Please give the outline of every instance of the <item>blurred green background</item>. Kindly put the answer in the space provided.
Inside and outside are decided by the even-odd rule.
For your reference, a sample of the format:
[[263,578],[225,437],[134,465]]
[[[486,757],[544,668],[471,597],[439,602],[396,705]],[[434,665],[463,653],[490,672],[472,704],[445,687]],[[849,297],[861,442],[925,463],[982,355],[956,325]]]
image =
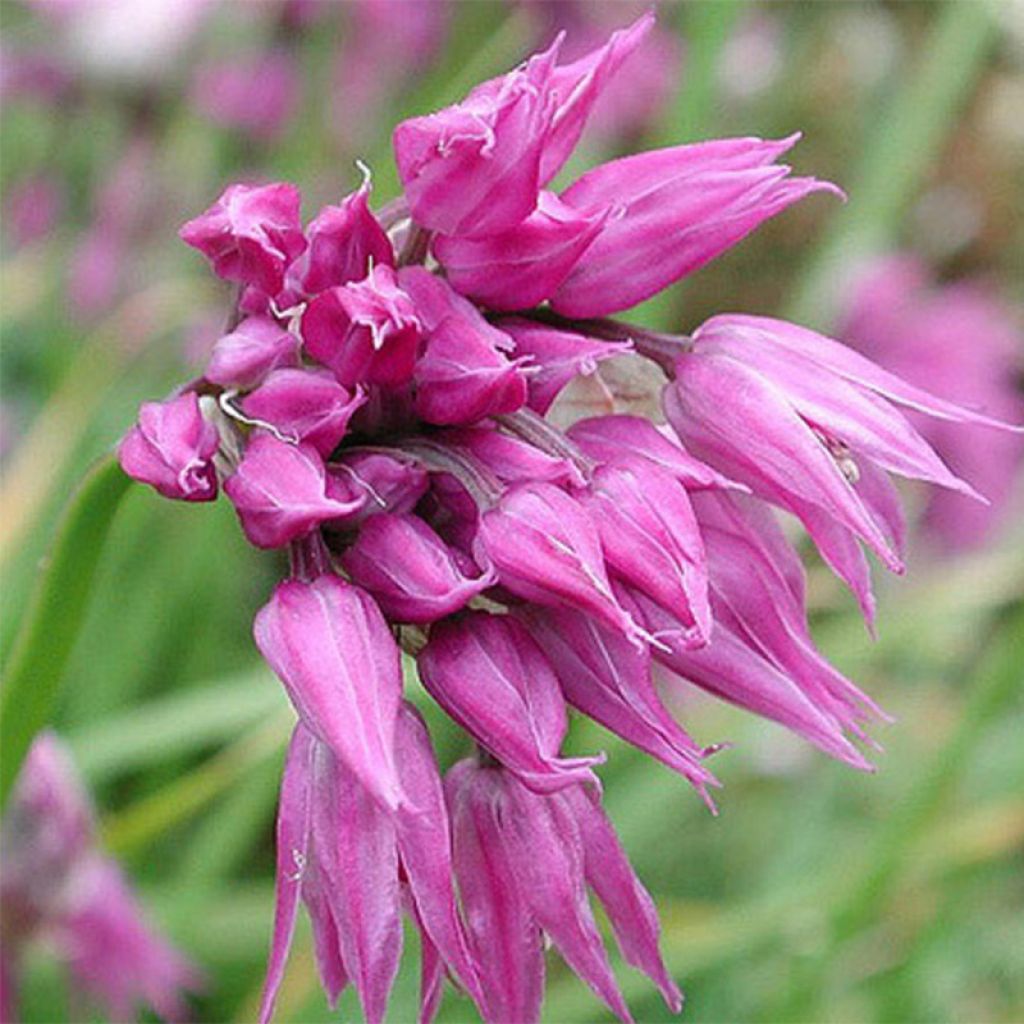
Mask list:
[[[953,560],[918,545],[906,580],[877,577],[880,637],[872,643],[849,597],[809,554],[815,633],[824,652],[894,715],[875,776],[857,776],[766,723],[696,698],[681,711],[698,740],[734,742],[714,765],[725,785],[715,820],[682,782],[588,724],[574,723],[572,746],[607,749],[606,803],[633,861],[662,911],[666,961],[687,992],[687,1021],[1024,1021],[1024,527],[1019,516],[988,547]],[[520,59],[538,38],[535,4],[451,3],[444,40],[404,68],[372,108],[335,88],[354,7],[329,3],[305,19],[282,15],[282,5],[239,0],[211,6],[197,32],[143,72],[76,58],[68,20],[10,0],[1,4],[5,90],[0,135],[3,196],[41,172],[62,183],[62,210],[44,236],[18,242],[6,204],[1,289],[3,431],[0,524],[3,653],[8,656],[19,628],[31,628],[29,596],[74,486],[131,423],[139,401],[162,396],[200,368],[230,301],[174,232],[238,177],[288,178],[303,187],[309,212],[357,184],[356,155],[373,167],[377,204],[397,190],[387,144],[396,119],[435,108]],[[834,180],[850,193],[847,206],[820,197],[801,205],[636,315],[652,325],[685,330],[716,310],[786,315],[826,329],[833,322],[844,276],[857,260],[897,246],[920,254],[943,280],[982,274],[1007,296],[1024,295],[1024,5],[1017,3],[722,3],[662,4],[659,24],[679,38],[679,77],[656,115],[630,135],[586,144],[573,169],[629,148],[728,134],[805,134],[792,159],[799,172]],[[139,488],[120,501],[104,547],[101,518],[81,520],[65,551],[75,579],[55,597],[50,620],[75,641],[66,666],[46,662],[62,637],[38,632],[42,671],[59,684],[52,721],[69,740],[101,809],[104,839],[138,884],[154,919],[207,970],[209,987],[194,1003],[198,1020],[254,1020],[270,928],[276,788],[292,712],[251,645],[251,621],[283,566],[246,546],[229,507],[170,504]],[[255,139],[196,110],[187,85],[196,64],[273,45],[286,45],[302,72],[301,100],[275,139]],[[108,303],[85,312],[69,301],[71,255],[100,215],[97,196],[133,145],[145,153],[139,196]],[[308,929],[301,928],[279,1004],[279,1021],[360,1019],[351,992],[331,1015],[315,980]],[[563,1024],[608,1018],[589,991],[552,955],[546,1020]],[[62,974],[41,952],[24,991],[27,1021],[72,1020]],[[72,81],[57,99],[7,88],[13,56],[45,56]],[[648,983],[617,961],[618,972],[638,1021],[669,1019]],[[412,932],[389,1019],[415,1020],[417,972]],[[440,757],[447,764],[463,754],[463,739],[423,700]],[[568,5],[615,25],[628,21],[635,8],[613,3]],[[441,1020],[475,1020],[468,1002],[448,994]],[[358,134],[337,131],[338,119],[359,126]]]

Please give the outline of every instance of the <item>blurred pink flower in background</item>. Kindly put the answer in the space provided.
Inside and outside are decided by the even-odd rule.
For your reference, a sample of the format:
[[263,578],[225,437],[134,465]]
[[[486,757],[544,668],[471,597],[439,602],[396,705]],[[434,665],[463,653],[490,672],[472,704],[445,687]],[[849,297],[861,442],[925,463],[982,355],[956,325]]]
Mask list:
[[117,863],[98,849],[93,809],[68,752],[53,733],[38,735],[24,764],[11,804],[3,820],[0,884],[2,936],[0,1010],[4,1023],[17,1020],[17,987],[21,960],[29,945],[41,941],[67,965],[77,989],[104,1007],[109,1016],[118,1020],[134,1019],[140,1003],[148,1004],[165,1019],[182,1020],[188,1012],[180,991],[198,986],[199,972],[143,920],[141,909]]
[[65,197],[61,183],[53,176],[43,172],[28,175],[13,186],[4,198],[3,215],[5,239],[16,248],[22,248],[42,239],[51,233],[57,224],[63,210]]
[[[933,283],[926,267],[913,255],[897,254],[884,257],[864,270],[851,292],[840,331],[844,340],[898,375],[932,392],[1007,421],[1020,422],[1024,413],[1024,398],[1018,385],[1024,362],[1024,337],[1020,324],[1020,311],[1011,309],[982,282],[966,281],[943,286]],[[968,477],[992,504],[984,505],[949,491],[930,490],[922,521],[928,533],[949,551],[962,551],[986,542],[1008,519],[1014,495],[1020,484],[1024,439],[1012,433],[986,432],[945,421],[931,420],[911,412],[915,425],[958,475]]]
[[294,57],[284,49],[274,48],[234,59],[208,62],[197,69],[191,88],[192,101],[199,112],[224,127],[242,132],[256,141],[268,143],[279,137],[294,114],[300,100],[301,88],[301,75]]

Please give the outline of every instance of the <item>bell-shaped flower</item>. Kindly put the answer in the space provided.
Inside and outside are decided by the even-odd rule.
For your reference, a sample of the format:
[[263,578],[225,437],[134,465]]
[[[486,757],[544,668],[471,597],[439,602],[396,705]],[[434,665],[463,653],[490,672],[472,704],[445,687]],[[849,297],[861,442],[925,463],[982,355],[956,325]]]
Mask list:
[[361,494],[348,494],[342,500],[330,493],[322,459],[313,445],[288,443],[261,431],[251,439],[236,470],[224,483],[224,490],[234,505],[246,537],[257,547],[266,548],[282,547],[326,521],[347,516],[361,507],[367,499]]
[[370,794],[384,806],[395,809],[403,801],[395,761],[395,728],[403,686],[399,650],[377,605],[365,592],[329,573],[310,581],[291,579],[278,584],[271,599],[255,617],[254,636],[260,652],[281,679],[304,725],[345,764]]
[[218,339],[213,348],[204,376],[208,381],[226,388],[243,389],[253,388],[272,370],[285,367],[294,368],[299,366],[299,339],[268,316],[258,315],[245,318],[234,330]]
[[300,900],[305,903],[311,919],[318,972],[332,1008],[351,979],[369,1021],[382,1021],[401,954],[401,879],[405,877],[413,917],[439,961],[451,969],[474,998],[480,1000],[480,989],[452,885],[451,836],[443,789],[425,727],[413,708],[402,706],[396,724],[396,759],[410,805],[393,815],[374,801],[355,776],[301,723],[297,725],[287,755],[280,797],[277,828],[277,873],[274,929],[259,1020],[265,1024],[271,1019],[291,943]]
[[551,192],[542,191],[537,207],[522,223],[498,233],[484,236],[438,236],[433,242],[433,253],[444,267],[447,279],[458,291],[495,310],[513,310],[530,308],[550,298],[603,227],[610,210],[581,212],[567,205]]
[[485,417],[515,411],[526,402],[527,384],[520,362],[511,360],[492,345],[487,335],[478,333],[469,322],[453,315],[443,321],[429,334],[422,357],[417,361],[413,376],[415,393],[414,406],[417,415],[426,422],[438,425],[471,424]]
[[312,301],[302,316],[301,329],[305,349],[309,355],[329,367],[345,387],[365,383],[394,387],[407,383],[412,374],[422,335],[422,326],[411,299],[399,285],[393,269],[385,263],[374,267],[365,279],[330,289]]
[[693,351],[678,360],[676,382],[664,391],[665,414],[682,440],[701,457],[802,520],[828,563],[854,590],[869,617],[872,604],[866,566],[853,538],[863,540],[892,571],[903,572],[901,549],[903,528],[898,501],[885,472],[919,479],[977,497],[971,487],[952,473],[896,406],[902,405],[938,418],[1010,429],[1006,424],[934,397],[906,383],[838,343],[803,328],[767,318],[740,316],[715,316],[695,332]]
[[365,396],[358,391],[354,394],[345,388],[326,369],[276,369],[239,403],[247,418],[271,425],[276,431],[297,443],[301,441],[311,445],[324,459],[329,456],[345,435],[351,416],[365,403]]
[[496,505],[483,514],[477,536],[482,564],[493,564],[502,586],[517,596],[543,605],[575,608],[599,619],[638,643],[642,638],[642,631],[615,599],[608,577],[599,534],[585,508],[563,491],[551,484],[531,482],[515,485],[506,491]]
[[650,652],[638,650],[619,634],[597,623],[590,616],[567,610],[550,611],[527,607],[518,613],[555,672],[566,700],[580,711],[639,749],[643,750],[686,778],[710,805],[707,786],[718,784],[714,777],[701,763],[705,753],[671,716],[658,695],[651,676]]
[[632,307],[721,254],[771,217],[815,190],[838,191],[834,186],[811,178],[787,178],[791,168],[773,162],[797,141],[795,136],[777,142],[753,138],[726,139],[647,152],[602,164],[582,176],[560,196],[564,202],[577,210],[596,212],[615,205],[612,215],[551,300],[554,310],[573,318],[602,316]]
[[325,206],[306,228],[308,248],[293,266],[287,281],[298,294],[311,297],[331,288],[364,279],[376,265],[394,266],[394,254],[391,242],[369,207],[370,180],[368,174],[362,186],[335,206]]
[[530,357],[529,395],[528,402],[530,408],[542,415],[546,413],[562,389],[578,376],[589,376],[597,370],[600,361],[633,351],[631,343],[624,341],[613,342],[595,339],[579,333],[558,328],[540,322],[517,317],[501,319],[498,326],[515,340],[515,354]]
[[530,58],[524,65],[509,74],[477,86],[460,104],[400,123],[393,134],[395,160],[414,222],[426,229],[449,235],[485,235],[503,231],[523,221],[536,208],[542,156],[555,105],[548,88],[561,39],[550,48]]
[[[486,1020],[535,1022],[539,1019],[544,970],[541,934],[549,936],[569,966],[624,1022],[632,1019],[613,975],[587,894],[588,883],[602,898],[627,958],[653,975],[672,1006],[678,1008],[682,998],[666,972],[657,949],[658,928],[651,901],[632,872],[608,822],[593,797],[580,787],[545,795],[530,792],[511,772],[466,760],[454,766],[445,783],[452,808],[455,874],[466,906],[471,945],[479,962]],[[610,873],[603,881],[596,877],[603,871]]]
[[467,575],[454,553],[422,519],[416,516],[383,513],[366,518],[354,543],[341,557],[342,566],[353,581],[370,592],[389,619],[411,623],[429,623],[459,610],[473,597],[494,584],[496,579],[491,571],[478,571],[473,575]]
[[213,206],[201,215],[185,224],[179,232],[181,238],[208,258],[216,274],[227,280],[254,286],[271,298],[281,290],[286,270],[307,246],[300,220],[301,197],[298,188],[285,182],[262,186],[230,185]]
[[664,606],[689,625],[696,636],[706,641],[712,631],[706,560],[701,534],[685,487],[670,472],[647,459],[620,458],[597,467],[589,487],[579,495],[598,530],[606,562],[616,575]]
[[689,453],[674,436],[667,436],[649,420],[640,416],[621,414],[613,414],[586,418],[575,422],[565,433],[586,455],[602,463],[626,459],[634,462],[638,458],[654,464],[677,479],[689,491],[728,488],[746,490],[744,486],[732,482]]
[[140,408],[138,423],[122,439],[118,452],[121,467],[129,476],[151,486],[165,497],[189,501],[211,501],[217,496],[217,478],[213,458],[219,446],[219,438],[215,426],[204,419],[197,395],[192,391],[166,401],[145,403]]
[[428,643],[416,658],[422,684],[446,712],[531,789],[546,792],[583,782],[599,785],[590,768],[603,758],[559,758],[558,753],[568,727],[565,704],[554,672],[522,624],[506,616],[474,611],[432,626]]

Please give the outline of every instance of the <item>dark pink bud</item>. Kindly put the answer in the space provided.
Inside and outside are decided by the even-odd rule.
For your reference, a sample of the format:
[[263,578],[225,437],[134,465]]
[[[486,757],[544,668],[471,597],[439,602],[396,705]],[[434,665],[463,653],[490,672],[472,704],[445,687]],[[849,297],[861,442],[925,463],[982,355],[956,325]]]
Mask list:
[[196,393],[190,392],[164,402],[145,403],[141,406],[138,423],[121,440],[118,455],[123,470],[134,479],[149,484],[166,497],[190,501],[212,501],[217,495],[217,477],[213,461],[219,442],[216,428],[203,418]]
[[270,371],[282,367],[295,367],[299,366],[298,339],[269,316],[250,316],[245,319],[231,332],[223,336],[215,343],[204,376],[211,382],[227,388],[249,389],[255,387]]
[[474,596],[496,583],[492,572],[480,572],[471,577],[464,574],[453,553],[435,532],[417,516],[384,514],[370,516],[364,523],[356,541],[342,556],[342,564],[353,581],[371,592],[386,615],[399,622],[427,623],[458,611]]
[[429,642],[416,659],[424,687],[451,716],[531,788],[545,793],[579,782],[598,783],[590,768],[602,758],[561,758],[557,755],[568,726],[566,711],[557,678],[545,658],[522,625],[511,618],[476,611],[432,627]]
[[487,336],[478,333],[469,322],[453,316],[442,321],[430,334],[423,355],[417,362],[414,373],[415,391],[414,405],[417,415],[428,422],[440,425],[469,424],[488,416],[515,411],[525,403],[527,395],[526,379],[518,361],[511,361],[491,344]]
[[185,224],[179,232],[181,238],[208,258],[216,274],[224,279],[254,286],[273,297],[281,290],[286,269],[306,247],[300,221],[300,192],[293,184],[278,183],[264,186],[231,185],[205,213]]
[[531,356],[529,384],[529,406],[540,414],[546,413],[562,389],[577,376],[593,374],[597,370],[599,361],[633,351],[631,343],[597,340],[578,333],[557,329],[539,322],[518,318],[500,320],[501,329],[514,339],[516,355]]
[[331,289],[312,301],[302,318],[302,334],[306,351],[314,358],[331,368],[340,382],[348,388],[363,382],[395,387],[408,381],[412,375],[422,335],[422,325],[410,298],[400,287],[391,266],[379,265],[364,280]]
[[272,372],[259,387],[242,400],[241,407],[247,417],[270,424],[282,434],[296,442],[303,441],[311,445],[326,459],[344,437],[351,416],[365,403],[365,396],[360,393],[353,394],[339,384],[329,372],[313,369],[280,369]]
[[255,616],[254,635],[259,650],[282,681],[302,721],[310,731],[333,751],[368,791],[385,806],[396,809],[402,799],[395,761],[395,729],[402,689],[400,654],[389,628],[373,600],[361,590],[328,573],[310,582],[291,579],[278,585],[269,603]]
[[236,471],[225,481],[224,490],[233,503],[246,536],[256,547],[269,548],[281,547],[310,531],[322,522],[347,516],[363,505],[365,497],[353,494],[347,501],[329,496],[323,462],[315,448],[306,444],[292,445],[263,432],[253,437]]
[[308,249],[292,268],[289,280],[302,293],[312,297],[330,288],[365,279],[375,265],[394,266],[394,255],[391,242],[369,208],[370,182],[368,176],[362,186],[336,206],[325,206],[307,228]]
[[433,252],[444,267],[448,279],[454,288],[493,309],[504,310],[527,309],[551,297],[604,225],[608,211],[582,213],[564,204],[551,192],[540,193],[537,209],[523,222],[498,234],[479,237],[440,236],[433,242]]
[[578,502],[553,485],[542,483],[524,483],[511,487],[495,506],[482,516],[477,541],[485,559],[495,566],[501,584],[517,596],[546,605],[573,607],[592,615],[634,640],[641,638],[642,632],[614,596],[607,574],[598,532],[586,511]]

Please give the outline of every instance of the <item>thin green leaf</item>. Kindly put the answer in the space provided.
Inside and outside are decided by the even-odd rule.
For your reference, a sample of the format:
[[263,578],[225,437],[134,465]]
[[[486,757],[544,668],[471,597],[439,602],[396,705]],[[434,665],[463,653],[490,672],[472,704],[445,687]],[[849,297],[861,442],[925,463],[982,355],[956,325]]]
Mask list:
[[36,586],[14,645],[0,699],[0,744],[4,753],[0,765],[0,810],[5,802],[35,734],[51,719],[68,659],[81,628],[103,547],[117,509],[131,483],[112,454],[94,466],[76,492],[61,522],[50,556],[43,562]]

